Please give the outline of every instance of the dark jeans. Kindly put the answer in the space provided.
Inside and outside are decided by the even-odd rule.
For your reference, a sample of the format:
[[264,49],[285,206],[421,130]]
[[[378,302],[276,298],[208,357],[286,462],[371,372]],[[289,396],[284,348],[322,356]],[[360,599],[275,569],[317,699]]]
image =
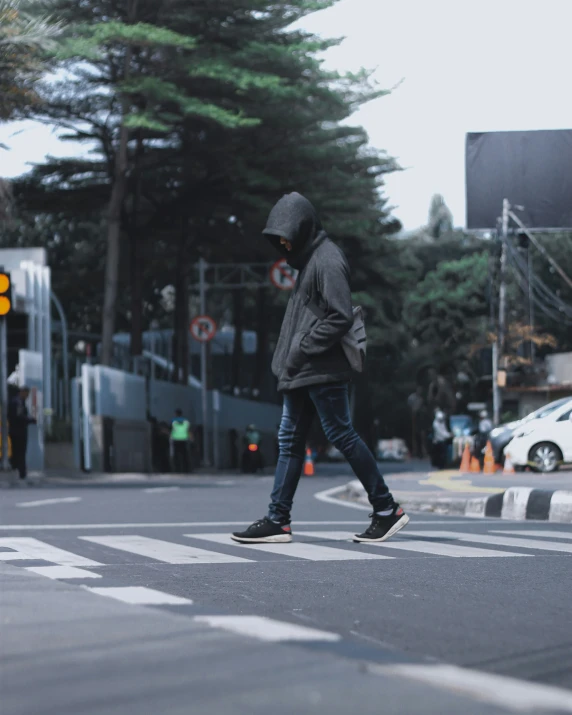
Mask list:
[[393,498],[378,468],[375,458],[355,430],[351,422],[348,394],[348,385],[343,382],[302,388],[284,393],[283,413],[279,430],[279,445],[280,451],[269,509],[269,517],[276,521],[289,522],[293,500],[303,467],[307,437],[314,415],[318,415],[327,439],[342,453],[365,488],[374,511],[386,511],[394,506]]
[[189,473],[189,444],[187,441],[177,440],[173,440],[173,451],[174,473]]
[[11,462],[13,469],[18,470],[20,478],[24,479],[27,475],[26,452],[27,454],[27,434],[18,434],[20,433],[10,435],[12,450]]

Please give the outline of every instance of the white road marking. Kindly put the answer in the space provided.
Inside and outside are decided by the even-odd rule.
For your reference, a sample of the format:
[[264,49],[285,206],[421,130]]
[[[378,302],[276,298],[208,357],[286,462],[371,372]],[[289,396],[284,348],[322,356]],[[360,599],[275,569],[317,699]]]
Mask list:
[[125,587],[93,587],[83,586],[84,589],[96,594],[116,599],[125,603],[139,605],[184,605],[193,604],[192,600],[176,596],[153,589],[139,586]]
[[195,616],[195,621],[238,634],[269,642],[294,641],[324,641],[333,642],[338,641],[342,638],[337,634],[332,633],[294,624],[279,621],[264,617],[254,616],[210,616]]
[[[484,549],[452,544],[444,544],[440,543],[403,539],[396,540],[392,538],[386,542],[375,542],[370,544],[362,542],[362,545],[369,546],[410,551],[452,557],[470,558],[493,557],[513,557],[526,556],[528,555],[504,551],[499,551],[491,549]],[[323,538],[339,540],[347,540],[349,535],[345,532],[297,532],[303,535],[315,538]]]
[[394,675],[422,682],[434,687],[464,694],[481,701],[517,712],[536,712],[543,711],[572,713],[572,692],[561,688],[468,669],[446,664],[420,665],[396,664],[398,665],[372,665],[367,668],[371,672],[386,675]]
[[172,486],[168,487],[161,487],[145,488],[143,491],[146,493],[159,493],[176,491],[180,490],[180,487],[176,486]]
[[[225,521],[221,522],[155,522],[147,523],[143,522],[127,523],[97,523],[75,524],[22,524],[0,525],[0,531],[27,531],[46,530],[76,530],[142,528],[171,528],[178,527],[191,528],[224,527],[229,528],[245,526],[245,520],[238,522]],[[367,520],[342,521],[338,520],[332,521],[296,521],[294,526],[361,526],[365,527]],[[466,525],[469,519],[459,520],[446,519],[438,520],[416,520],[413,515],[410,524],[415,525]],[[498,523],[498,519],[480,519],[478,524],[483,524],[489,521]]]
[[407,533],[412,536],[429,537],[451,539],[502,546],[517,547],[525,549],[535,549],[549,551],[554,551],[572,553],[572,544],[547,542],[540,540],[507,537],[466,533],[451,531],[412,531]]
[[314,494],[314,497],[318,500],[330,504],[356,509],[363,511],[371,511],[371,507],[349,501],[340,500],[334,496],[346,490],[346,485],[331,488]]
[[387,559],[392,557],[351,550],[339,549],[300,542],[269,544],[238,544],[230,539],[229,534],[184,534],[190,538],[194,538],[244,549],[254,550],[275,555],[285,556],[314,561],[335,561]]
[[0,546],[14,550],[8,552],[0,551],[0,561],[25,560],[41,560],[48,561],[63,566],[102,566],[99,562],[83,557],[53,546],[34,538],[28,537],[2,537],[0,540]]
[[66,497],[62,498],[56,498],[40,500],[16,503],[16,506],[21,508],[32,507],[57,504],[62,503],[69,503],[81,501],[81,497]]
[[45,566],[41,567],[26,567],[27,570],[52,579],[70,579],[101,578],[101,575],[84,569],[77,568],[70,566]]
[[250,559],[228,555],[167,541],[136,535],[111,535],[109,536],[83,536],[78,538],[108,547],[150,558],[169,564],[192,564],[231,563],[250,562]]
[[490,530],[491,533],[505,534],[523,536],[529,536],[545,538],[552,538],[557,539],[572,540],[572,532],[568,533],[552,531],[530,530]]

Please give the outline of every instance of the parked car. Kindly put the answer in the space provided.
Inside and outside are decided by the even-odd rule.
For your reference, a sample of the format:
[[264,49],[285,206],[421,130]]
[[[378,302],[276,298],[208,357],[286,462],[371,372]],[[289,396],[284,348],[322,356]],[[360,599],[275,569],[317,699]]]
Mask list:
[[568,398],[566,402],[542,418],[538,418],[529,421],[520,427],[511,441],[505,448],[505,455],[509,454],[516,469],[523,469],[528,465],[536,471],[549,473],[557,470],[562,463],[572,463],[572,399]]
[[542,419],[569,402],[570,397],[565,397],[550,403],[524,417],[523,419],[500,425],[492,430],[489,436],[493,450],[496,463],[502,464],[504,461],[504,450],[519,429],[533,420]]

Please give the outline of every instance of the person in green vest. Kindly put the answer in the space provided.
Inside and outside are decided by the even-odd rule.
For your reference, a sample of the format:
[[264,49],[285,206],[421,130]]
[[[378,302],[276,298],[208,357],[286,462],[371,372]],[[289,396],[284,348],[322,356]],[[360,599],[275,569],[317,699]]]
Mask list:
[[174,471],[177,473],[189,473],[189,443],[193,440],[191,429],[191,425],[189,421],[183,417],[183,413],[181,409],[176,409],[175,416],[171,424],[171,440],[173,447],[173,455]]

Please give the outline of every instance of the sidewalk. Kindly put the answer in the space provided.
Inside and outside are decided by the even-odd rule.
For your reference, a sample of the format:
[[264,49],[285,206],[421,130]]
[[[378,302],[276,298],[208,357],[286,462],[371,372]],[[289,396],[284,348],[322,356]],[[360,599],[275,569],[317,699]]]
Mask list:
[[[415,512],[477,517],[498,517],[508,519],[539,519],[572,524],[572,470],[567,470],[548,475],[529,473],[505,475],[464,474],[451,470],[423,474],[415,473],[386,474],[387,481],[397,501],[410,511]],[[369,507],[369,500],[359,480],[353,480],[343,486],[328,490],[328,497]]]

